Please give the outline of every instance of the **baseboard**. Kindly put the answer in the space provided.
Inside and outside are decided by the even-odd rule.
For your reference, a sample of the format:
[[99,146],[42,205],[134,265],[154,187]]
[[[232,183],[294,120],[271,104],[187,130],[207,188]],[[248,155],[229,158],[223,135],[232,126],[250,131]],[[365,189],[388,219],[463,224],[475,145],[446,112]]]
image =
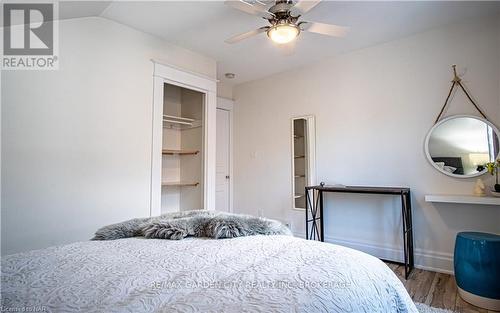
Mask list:
[[302,232],[292,232],[293,236],[299,238],[306,239],[305,236],[306,235]]
[[[397,247],[376,243],[329,236],[325,236],[325,242],[332,243],[344,246],[364,252],[382,259],[391,260],[398,262],[403,262],[404,256],[402,247]],[[453,254],[419,249],[414,249],[415,268],[453,275]],[[304,238],[304,233],[294,233],[294,236]]]

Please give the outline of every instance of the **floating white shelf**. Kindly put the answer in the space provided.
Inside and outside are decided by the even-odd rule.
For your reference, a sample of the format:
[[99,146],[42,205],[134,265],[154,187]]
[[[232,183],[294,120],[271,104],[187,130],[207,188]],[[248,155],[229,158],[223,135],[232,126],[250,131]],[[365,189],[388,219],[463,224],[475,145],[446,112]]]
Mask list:
[[199,150],[181,150],[167,149],[163,149],[162,152],[163,155],[195,155],[199,153]]
[[199,183],[197,182],[162,182],[162,186],[180,186],[178,187],[188,186],[195,187],[199,185]]
[[425,202],[447,203],[468,204],[491,205],[500,205],[500,198],[498,197],[485,196],[463,195],[425,195]]

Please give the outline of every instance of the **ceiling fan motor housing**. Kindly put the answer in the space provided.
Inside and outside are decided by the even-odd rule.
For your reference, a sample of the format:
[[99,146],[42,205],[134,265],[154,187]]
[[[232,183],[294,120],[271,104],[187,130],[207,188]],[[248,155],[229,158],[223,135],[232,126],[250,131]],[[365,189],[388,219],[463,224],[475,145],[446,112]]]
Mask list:
[[293,1],[289,0],[278,0],[275,5],[269,8],[269,12],[273,14],[273,17],[268,19],[271,25],[275,26],[280,25],[286,24],[290,24],[295,26],[297,21],[300,16],[295,17],[291,15],[291,11],[290,10],[294,5]]
[[278,0],[275,5],[274,5],[269,8],[269,12],[270,12],[276,15],[283,14],[289,14],[289,12],[292,6],[293,6],[293,2],[289,0]]
[[336,37],[344,37],[348,28],[336,25],[322,23],[303,21],[299,22],[299,18],[315,7],[322,0],[242,0],[238,1],[232,0],[228,0],[224,2],[239,10],[249,14],[259,16],[267,20],[271,26],[266,26],[229,38],[226,42],[231,44],[256,35],[266,32],[269,38],[276,43],[280,44],[284,44],[292,41],[303,31]]

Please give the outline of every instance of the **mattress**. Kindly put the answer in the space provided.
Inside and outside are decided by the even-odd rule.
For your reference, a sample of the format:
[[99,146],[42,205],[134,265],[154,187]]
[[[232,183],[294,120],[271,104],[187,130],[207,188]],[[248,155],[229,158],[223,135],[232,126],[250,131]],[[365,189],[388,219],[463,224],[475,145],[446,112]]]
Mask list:
[[385,264],[376,258],[361,252],[341,246],[296,238],[289,236],[253,236],[221,240],[189,238],[180,241],[137,238],[130,238],[111,241],[97,241],[81,242],[6,256],[1,260],[1,303],[3,308],[24,309],[42,309],[46,312],[371,312],[418,312],[401,282]]

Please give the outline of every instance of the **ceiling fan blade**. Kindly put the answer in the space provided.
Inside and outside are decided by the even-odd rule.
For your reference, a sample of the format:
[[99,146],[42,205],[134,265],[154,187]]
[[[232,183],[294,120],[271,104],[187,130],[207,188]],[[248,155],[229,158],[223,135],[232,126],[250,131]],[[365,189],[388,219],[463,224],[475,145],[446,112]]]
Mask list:
[[299,0],[291,9],[292,13],[294,13],[294,15],[303,15],[305,14],[312,9],[322,1],[320,0],[311,0],[313,1],[307,0]]
[[253,5],[261,8],[262,9],[267,11],[268,4],[264,3],[266,2],[262,0],[254,0],[250,3]]
[[227,43],[230,44],[236,43],[240,41],[259,34],[267,31],[270,27],[266,26],[267,27],[262,27],[258,29],[244,33],[234,36],[224,41]]
[[252,5],[251,3],[241,0],[233,0],[229,1],[225,1],[225,4],[232,7],[233,8],[244,12],[250,14],[262,17],[268,19],[275,17],[272,13],[267,11],[266,7],[261,4],[260,2],[256,3],[256,5]]
[[299,25],[303,31],[311,32],[329,36],[338,37],[342,37],[346,36],[347,32],[349,31],[349,27],[344,27],[331,24],[327,24],[315,22],[300,22]]

